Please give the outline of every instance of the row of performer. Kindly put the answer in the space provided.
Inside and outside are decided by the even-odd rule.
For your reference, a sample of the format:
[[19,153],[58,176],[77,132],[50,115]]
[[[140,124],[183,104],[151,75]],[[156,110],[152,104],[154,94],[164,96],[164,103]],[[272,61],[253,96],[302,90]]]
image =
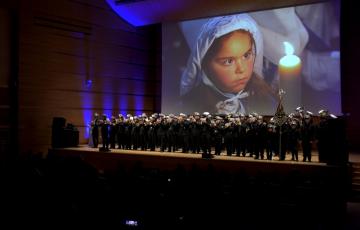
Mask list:
[[321,110],[316,118],[311,112],[298,109],[286,117],[286,121],[279,124],[274,116],[265,119],[261,116],[255,113],[247,115],[238,114],[218,115],[212,115],[206,112],[202,114],[196,112],[190,115],[183,114],[175,115],[156,114],[136,116],[129,115],[108,118],[104,113],[101,117],[96,112],[91,123],[91,146],[98,148],[100,134],[102,141],[102,146],[100,150],[109,151],[110,148],[141,150],[147,150],[154,151],[157,147],[161,151],[191,153],[199,153],[211,155],[213,149],[215,155],[220,155],[225,149],[226,155],[249,156],[259,159],[273,160],[273,156],[279,156],[279,160],[285,160],[286,153],[290,153],[292,160],[299,161],[298,153],[301,148],[303,155],[302,161],[311,161],[313,146],[317,146],[320,162],[326,162],[326,154],[324,147],[330,133],[327,129],[329,120],[337,118],[325,110]]

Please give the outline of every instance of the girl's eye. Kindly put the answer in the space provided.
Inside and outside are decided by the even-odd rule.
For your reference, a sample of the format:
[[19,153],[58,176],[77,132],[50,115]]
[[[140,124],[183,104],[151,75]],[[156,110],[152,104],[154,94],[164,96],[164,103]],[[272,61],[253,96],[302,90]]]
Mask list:
[[223,59],[222,64],[226,65],[230,65],[235,61],[233,59],[229,58],[224,60]]
[[243,59],[247,60],[251,58],[252,56],[252,52],[248,52],[243,55]]

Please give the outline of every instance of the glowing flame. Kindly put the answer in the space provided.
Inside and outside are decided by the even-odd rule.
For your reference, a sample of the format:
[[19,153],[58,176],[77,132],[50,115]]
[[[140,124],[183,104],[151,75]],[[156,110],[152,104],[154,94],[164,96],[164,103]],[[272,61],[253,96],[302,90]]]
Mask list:
[[290,67],[294,67],[300,65],[301,61],[299,57],[295,55],[294,56],[294,51],[295,51],[292,45],[288,42],[283,42],[285,49],[285,51],[286,55],[280,59],[279,63],[281,66]]
[[292,45],[288,42],[284,41],[286,42],[283,42],[285,49],[285,53],[286,55],[290,55],[294,54],[294,49]]

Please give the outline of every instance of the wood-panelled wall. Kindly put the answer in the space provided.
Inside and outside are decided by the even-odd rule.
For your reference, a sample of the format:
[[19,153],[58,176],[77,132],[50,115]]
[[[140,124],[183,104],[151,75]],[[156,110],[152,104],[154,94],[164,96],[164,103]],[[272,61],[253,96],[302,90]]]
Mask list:
[[[80,143],[87,143],[88,131],[88,125],[94,112],[105,113],[110,116],[122,113],[140,114],[144,112],[149,113],[160,111],[161,85],[161,27],[157,25],[144,28],[135,28],[125,22],[112,11],[104,0],[23,0],[20,5],[19,72],[19,140],[21,153],[30,151],[46,153],[51,144],[52,117],[64,117],[68,123],[74,124],[80,130]],[[91,84],[86,83],[91,80]]]
[[10,149],[9,145],[10,135],[10,103],[11,105],[10,97],[9,84],[10,74],[11,48],[11,31],[10,33],[11,19],[9,9],[5,8],[0,8],[0,162],[4,160],[6,156],[5,153]]

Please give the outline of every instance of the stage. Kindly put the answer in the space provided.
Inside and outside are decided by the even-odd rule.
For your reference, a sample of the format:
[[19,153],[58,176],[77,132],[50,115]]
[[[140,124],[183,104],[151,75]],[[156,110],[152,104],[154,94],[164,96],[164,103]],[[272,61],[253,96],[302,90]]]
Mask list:
[[279,161],[278,157],[274,157],[273,160],[259,159],[255,159],[247,156],[245,157],[233,155],[227,157],[223,151],[220,156],[213,155],[211,159],[202,158],[202,154],[173,152],[148,151],[113,149],[108,152],[101,151],[97,148],[92,148],[85,145],[84,146],[65,148],[57,148],[49,149],[49,155],[64,157],[79,157],[97,169],[101,172],[111,172],[115,171],[120,167],[126,169],[131,169],[136,164],[146,168],[162,170],[173,170],[180,166],[187,170],[189,170],[195,167],[206,170],[210,167],[217,171],[228,172],[237,172],[242,171],[248,174],[256,174],[262,172],[278,172],[287,173],[291,171],[299,171],[309,173],[315,173],[319,171],[328,170],[336,166],[330,166],[324,163],[318,163],[318,154],[313,154],[312,158],[312,162],[303,162],[302,152],[299,152],[299,161],[291,161],[291,154],[286,154],[286,159],[283,161]]

